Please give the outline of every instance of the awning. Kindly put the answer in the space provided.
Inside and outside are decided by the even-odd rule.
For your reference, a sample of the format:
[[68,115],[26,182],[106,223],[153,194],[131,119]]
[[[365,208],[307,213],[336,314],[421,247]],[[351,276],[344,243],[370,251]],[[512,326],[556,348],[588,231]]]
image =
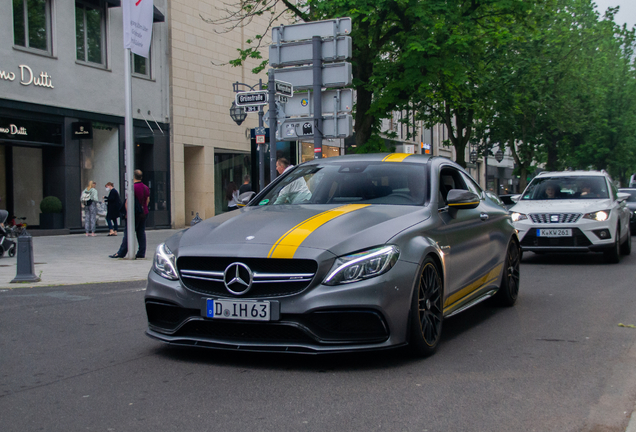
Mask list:
[[[153,4],[153,23],[164,22],[165,22],[165,17],[163,13],[155,6]],[[121,5],[121,0],[105,0],[106,3],[108,8],[115,7],[120,7]]]

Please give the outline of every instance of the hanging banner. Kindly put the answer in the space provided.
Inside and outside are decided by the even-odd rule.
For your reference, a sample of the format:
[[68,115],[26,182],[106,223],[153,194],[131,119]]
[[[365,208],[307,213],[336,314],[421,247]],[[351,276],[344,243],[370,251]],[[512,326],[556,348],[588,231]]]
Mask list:
[[152,38],[153,12],[154,14],[153,0],[122,0],[124,39],[124,48],[130,48],[132,52],[140,56],[147,58],[149,57],[149,51]]

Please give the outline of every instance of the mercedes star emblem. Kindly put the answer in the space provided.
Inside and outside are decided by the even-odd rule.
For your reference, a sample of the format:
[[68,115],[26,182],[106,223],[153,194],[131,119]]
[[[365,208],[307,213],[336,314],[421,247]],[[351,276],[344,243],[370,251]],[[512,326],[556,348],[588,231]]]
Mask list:
[[226,267],[224,274],[224,283],[227,289],[231,294],[240,295],[249,291],[252,285],[253,279],[253,274],[249,267],[242,263],[236,262]]

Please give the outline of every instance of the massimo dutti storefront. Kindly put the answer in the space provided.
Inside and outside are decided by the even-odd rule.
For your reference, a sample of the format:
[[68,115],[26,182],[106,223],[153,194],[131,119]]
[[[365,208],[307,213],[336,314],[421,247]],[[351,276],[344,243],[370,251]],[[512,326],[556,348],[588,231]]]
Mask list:
[[[123,190],[125,172],[124,157],[124,118],[0,99],[0,208],[17,217],[26,217],[26,223],[32,228],[40,228],[40,203],[45,196],[56,196],[62,201],[63,215],[63,227],[57,227],[69,232],[83,231],[83,209],[79,200],[80,193],[90,180],[96,181],[99,197],[105,196],[105,183],[112,182],[119,191]],[[171,223],[170,217],[169,156],[169,124],[134,120],[135,169],[141,169],[144,173],[143,180],[151,190],[150,213],[146,223],[149,228],[169,228]],[[106,229],[105,217],[98,217],[98,228]]]

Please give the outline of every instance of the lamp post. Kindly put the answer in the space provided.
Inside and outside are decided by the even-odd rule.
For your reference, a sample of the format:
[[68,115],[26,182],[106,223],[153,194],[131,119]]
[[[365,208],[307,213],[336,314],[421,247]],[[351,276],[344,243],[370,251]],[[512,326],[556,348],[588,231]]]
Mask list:
[[495,158],[499,164],[502,161],[504,156],[502,150],[500,149],[499,148],[495,154]]
[[[247,113],[243,107],[238,107],[235,102],[233,102],[230,111],[230,115],[233,121],[234,121],[239,125],[246,119]],[[263,190],[265,181],[264,172],[264,152],[260,144],[257,144],[257,149],[259,160],[259,192]],[[262,79],[259,79],[259,83],[252,86],[247,84],[238,82],[233,83],[233,90],[236,94],[247,90],[240,90],[239,85],[249,89],[250,91],[254,91],[256,86],[258,86],[258,90],[263,90]],[[259,128],[263,128],[263,118],[264,114],[263,110],[263,106],[259,106],[258,114],[259,118]]]

